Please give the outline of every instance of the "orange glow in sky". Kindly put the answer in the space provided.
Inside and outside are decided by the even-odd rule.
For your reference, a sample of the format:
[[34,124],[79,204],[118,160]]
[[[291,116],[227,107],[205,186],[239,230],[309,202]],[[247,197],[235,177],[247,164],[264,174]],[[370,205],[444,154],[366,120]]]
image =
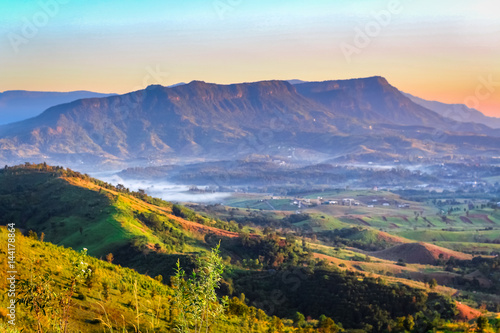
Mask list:
[[[465,103],[488,115],[500,117],[500,12],[496,10],[497,0],[480,0],[466,3],[449,0],[436,1],[382,0],[337,1],[313,0],[306,1],[292,0],[191,1],[151,0],[146,7],[140,0],[123,2],[119,0],[74,2],[46,0],[58,4],[48,9],[36,2],[11,2],[3,7],[0,16],[0,91],[13,90],[62,91],[82,90],[122,93],[143,88],[150,84],[168,85],[196,80],[220,83],[230,83],[277,79],[299,79],[310,81],[342,79],[381,75],[399,89],[422,98],[449,103]],[[215,3],[226,3],[218,8]]]

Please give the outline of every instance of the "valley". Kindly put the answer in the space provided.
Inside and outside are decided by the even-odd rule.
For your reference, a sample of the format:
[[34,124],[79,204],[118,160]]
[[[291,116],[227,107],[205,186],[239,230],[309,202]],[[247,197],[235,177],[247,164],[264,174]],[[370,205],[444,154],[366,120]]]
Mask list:
[[[172,203],[151,197],[142,189],[132,192],[122,184],[115,186],[68,169],[40,164],[26,164],[0,170],[0,209],[3,223],[15,223],[36,247],[36,238],[62,246],[51,251],[79,251],[85,247],[93,258],[92,265],[105,271],[110,262],[132,269],[145,281],[162,275],[164,284],[155,287],[160,313],[152,305],[143,305],[142,311],[153,311],[159,328],[175,324],[167,311],[175,311],[175,305],[167,301],[172,294],[167,277],[175,275],[175,263],[178,259],[187,270],[195,267],[195,253],[206,253],[219,243],[226,270],[221,285],[220,293],[235,298],[233,302],[265,311],[253,323],[256,330],[268,327],[278,318],[283,325],[292,329],[295,310],[309,317],[306,324],[313,330],[320,315],[325,315],[348,330],[358,329],[380,331],[397,324],[397,317],[412,313],[420,326],[452,329],[449,323],[458,320],[473,322],[478,316],[492,316],[499,311],[500,298],[497,267],[500,231],[500,210],[485,196],[461,194],[461,198],[449,199],[449,192],[433,193],[427,201],[415,201],[422,193],[413,191],[409,197],[386,190],[367,190],[343,189],[318,191],[312,190],[290,196],[235,192],[223,203]],[[109,323],[113,327],[127,327],[134,322],[132,317],[114,323],[103,317],[103,313],[125,313],[129,310],[113,300],[120,285],[109,275],[100,275],[106,282],[108,300],[91,293],[98,291],[79,289],[84,302],[75,299],[73,306],[86,307],[90,312],[72,317],[71,325],[88,329]],[[244,315],[230,312],[227,320],[216,325],[235,325]],[[409,307],[389,308],[387,304],[407,304],[404,297],[417,298],[418,302]],[[41,259],[44,264],[36,269],[54,271],[51,261]],[[338,288],[345,284],[352,289],[348,298]],[[358,309],[357,318],[342,309]],[[404,298],[389,300],[394,290]],[[141,294],[148,293],[152,282],[145,282],[147,287]],[[92,317],[100,316],[101,320],[91,321]],[[125,288],[132,289],[132,279]],[[383,311],[383,317],[372,311]]]

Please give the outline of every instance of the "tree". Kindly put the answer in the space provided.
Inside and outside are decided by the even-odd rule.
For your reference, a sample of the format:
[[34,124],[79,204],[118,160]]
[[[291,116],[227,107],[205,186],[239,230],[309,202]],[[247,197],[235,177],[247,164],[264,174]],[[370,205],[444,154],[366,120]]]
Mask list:
[[432,279],[429,281],[429,285],[430,289],[433,289],[438,285],[436,279],[432,278],[434,279]]
[[114,258],[113,254],[111,253],[110,253],[106,255],[106,258],[107,262],[111,264],[113,262]]
[[33,313],[37,323],[37,332],[44,332],[42,322],[43,322],[42,318],[54,307],[54,302],[58,296],[53,290],[53,281],[48,273],[44,276],[36,276],[30,279],[22,279],[19,284],[20,288],[20,294],[19,303],[23,304],[28,307],[29,311]]
[[34,240],[38,240],[38,236],[36,232],[32,230],[29,230],[28,233],[28,237],[34,239]]
[[184,218],[184,215],[180,206],[175,204],[172,207],[172,214],[178,217]]
[[104,298],[104,300],[108,300],[109,298],[109,285],[107,281],[103,281],[102,284],[103,292],[102,294]]
[[293,323],[295,327],[304,327],[306,323],[305,318],[305,317],[302,313],[298,312],[296,312],[293,318]]
[[280,333],[284,332],[284,325],[280,318],[273,316],[269,325],[268,333]]
[[[43,276],[35,275],[32,271],[29,279],[19,279],[19,303],[24,304],[27,308],[35,317],[37,328],[37,332],[58,332],[67,333],[69,330],[69,320],[72,304],[72,299],[78,285],[88,278],[94,275],[90,265],[86,262],[87,250],[86,248],[72,258],[72,270],[69,285],[58,292],[55,291],[54,282],[48,272]],[[45,327],[47,322],[50,327]]]
[[331,318],[324,316],[326,315],[321,315],[319,319],[319,321],[318,326],[321,332],[326,333],[336,333],[342,330],[341,327],[336,324],[335,323]]
[[403,325],[406,331],[412,331],[415,325],[414,319],[412,315],[408,315],[404,320]]
[[489,325],[489,322],[487,318],[483,316],[481,316],[477,318],[476,323],[477,327],[479,332],[484,332],[488,329]]
[[220,255],[220,242],[217,247],[213,249],[207,257],[203,258],[199,257],[197,261],[197,268],[187,279],[185,272],[180,266],[179,260],[177,264],[176,274],[173,278],[174,298],[174,305],[179,314],[175,324],[178,332],[200,332],[203,330],[208,331],[215,323],[216,319],[220,319],[223,315],[227,302],[227,297],[221,300],[217,296],[216,291],[219,287],[224,267],[223,259]]

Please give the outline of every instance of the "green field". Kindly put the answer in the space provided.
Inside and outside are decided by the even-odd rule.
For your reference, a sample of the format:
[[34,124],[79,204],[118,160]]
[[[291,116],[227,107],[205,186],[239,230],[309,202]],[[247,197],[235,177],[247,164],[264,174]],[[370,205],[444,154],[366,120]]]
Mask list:
[[500,253],[500,244],[487,243],[473,242],[432,242],[436,245],[448,248],[457,251],[468,253],[490,254],[495,253],[497,254]]
[[466,231],[453,231],[431,230],[424,230],[420,231],[419,230],[415,231],[405,231],[398,233],[398,235],[406,238],[418,241],[431,242],[474,242],[481,243],[487,240],[492,241],[500,239],[500,230]]

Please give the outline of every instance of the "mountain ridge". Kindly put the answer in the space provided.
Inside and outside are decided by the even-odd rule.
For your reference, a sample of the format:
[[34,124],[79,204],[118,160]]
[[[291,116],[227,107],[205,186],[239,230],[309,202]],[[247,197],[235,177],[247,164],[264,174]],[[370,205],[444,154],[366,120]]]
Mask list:
[[[257,152],[277,156],[287,154],[283,147],[299,148],[304,156],[322,154],[333,159],[351,154],[382,153],[392,157],[405,154],[439,156],[463,152],[469,154],[497,154],[500,131],[482,125],[455,122],[414,103],[380,76],[370,78],[301,83],[293,85],[285,81],[275,80],[223,85],[198,81],[172,87],[152,85],[143,90],[109,97],[83,99],[51,107],[37,117],[13,124],[0,126],[0,160],[35,158],[39,161],[49,158],[53,161],[74,156],[72,163],[86,160],[90,163],[133,163],[182,157],[219,158],[229,155],[243,156]],[[476,152],[471,146],[481,146]],[[457,141],[463,145],[458,148]]]
[[479,110],[472,108],[470,108],[464,104],[454,103],[456,104],[451,104],[435,101],[426,100],[408,93],[402,93],[414,102],[443,116],[457,121],[466,122],[471,122],[485,125],[492,128],[500,128],[500,118],[496,117],[487,116]]
[[105,97],[115,95],[110,93],[100,93],[83,90],[65,92],[49,91],[38,91],[16,90],[7,90],[0,93],[0,125],[24,120],[40,114],[48,108],[57,105],[70,102],[78,99],[98,97]]

